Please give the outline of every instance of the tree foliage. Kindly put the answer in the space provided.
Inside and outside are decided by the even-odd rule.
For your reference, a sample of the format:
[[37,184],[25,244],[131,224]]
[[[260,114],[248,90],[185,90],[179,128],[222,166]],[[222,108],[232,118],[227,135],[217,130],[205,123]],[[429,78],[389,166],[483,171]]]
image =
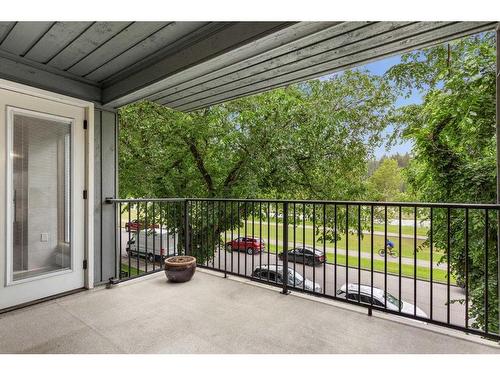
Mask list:
[[387,202],[392,201],[400,201],[402,197],[403,181],[401,170],[396,159],[390,158],[384,158],[379,166],[368,179],[367,193],[370,200]]
[[[367,161],[373,149],[380,144],[383,129],[388,125],[395,98],[387,79],[360,71],[348,71],[323,81],[315,80],[232,101],[189,113],[183,113],[148,102],[135,103],[120,110],[120,151],[119,156],[120,192],[123,197],[199,197],[244,198],[344,199],[357,200],[364,198]],[[233,218],[223,223],[206,220],[206,231],[214,237],[227,228],[230,221],[236,228],[238,220],[252,213],[243,209],[230,210],[223,215]]]
[[[413,157],[406,172],[410,188],[417,198],[423,201],[442,202],[494,203],[496,199],[495,85],[495,65],[496,55],[494,34],[487,33],[458,40],[452,43],[406,54],[402,58],[402,63],[392,68],[387,75],[401,92],[409,96],[414,89],[425,93],[422,105],[410,105],[401,109],[398,119],[401,135],[414,142]],[[485,225],[485,212],[478,210],[470,210],[468,234],[466,230],[464,210],[442,210],[436,209],[434,213],[434,230],[433,235],[435,246],[447,250],[443,260],[449,256],[453,274],[464,284],[467,270],[469,281],[468,286],[472,300],[470,316],[475,327],[486,327],[485,305],[487,293],[489,315],[488,330],[498,332],[497,232],[497,218],[491,213],[488,229]],[[468,235],[469,258],[465,257],[465,242]],[[489,275],[488,290],[486,294],[486,271]],[[446,228],[450,216],[450,234]],[[487,246],[488,260],[484,259]]]

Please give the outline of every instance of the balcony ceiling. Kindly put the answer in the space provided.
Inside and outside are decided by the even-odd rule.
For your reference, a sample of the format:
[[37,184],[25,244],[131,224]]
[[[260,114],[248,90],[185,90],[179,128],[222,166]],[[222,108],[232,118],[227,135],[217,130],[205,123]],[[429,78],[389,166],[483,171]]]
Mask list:
[[497,22],[0,22],[0,77],[14,81],[92,101],[105,107],[114,108],[139,100],[147,99],[183,111],[189,111],[367,63],[367,62],[494,28]]

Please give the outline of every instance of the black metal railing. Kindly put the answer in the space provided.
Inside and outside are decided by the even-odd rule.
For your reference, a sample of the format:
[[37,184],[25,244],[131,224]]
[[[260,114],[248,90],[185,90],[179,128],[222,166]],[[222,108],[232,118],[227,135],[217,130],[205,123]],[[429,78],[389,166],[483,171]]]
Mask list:
[[283,293],[299,291],[366,307],[369,314],[376,310],[499,339],[498,292],[498,241],[499,205],[476,204],[405,203],[241,199],[107,199],[116,204],[120,234],[117,243],[117,279],[124,280],[159,271],[166,257],[181,254],[194,255],[197,259],[198,266],[281,287]]

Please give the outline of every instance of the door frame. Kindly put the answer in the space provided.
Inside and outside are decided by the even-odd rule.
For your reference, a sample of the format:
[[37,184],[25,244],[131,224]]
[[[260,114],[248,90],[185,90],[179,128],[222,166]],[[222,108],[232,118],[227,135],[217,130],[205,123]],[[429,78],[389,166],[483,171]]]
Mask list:
[[85,167],[84,176],[84,183],[87,194],[87,198],[84,204],[84,258],[88,265],[84,271],[84,287],[91,290],[94,286],[94,275],[93,271],[94,257],[94,251],[93,247],[94,241],[94,230],[93,226],[94,220],[94,209],[93,205],[94,199],[94,103],[71,97],[36,88],[2,79],[0,79],[0,89],[6,90],[49,100],[82,108],[84,109],[84,118],[87,122],[87,128],[84,132],[84,146],[85,152],[84,163]]

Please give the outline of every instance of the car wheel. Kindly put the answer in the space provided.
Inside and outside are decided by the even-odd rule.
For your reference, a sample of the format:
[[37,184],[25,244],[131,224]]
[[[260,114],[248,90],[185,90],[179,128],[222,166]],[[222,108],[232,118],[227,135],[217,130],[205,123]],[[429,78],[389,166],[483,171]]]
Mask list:
[[153,254],[152,253],[148,253],[147,258],[148,261],[152,263],[153,262],[155,261],[155,258]]
[[308,258],[306,262],[308,266],[314,266],[314,260],[310,259],[309,260]]
[[226,245],[226,251],[231,252],[232,250],[232,249],[231,245]]
[[247,248],[246,252],[247,252],[248,255],[252,255],[254,254],[254,250],[251,248]]

